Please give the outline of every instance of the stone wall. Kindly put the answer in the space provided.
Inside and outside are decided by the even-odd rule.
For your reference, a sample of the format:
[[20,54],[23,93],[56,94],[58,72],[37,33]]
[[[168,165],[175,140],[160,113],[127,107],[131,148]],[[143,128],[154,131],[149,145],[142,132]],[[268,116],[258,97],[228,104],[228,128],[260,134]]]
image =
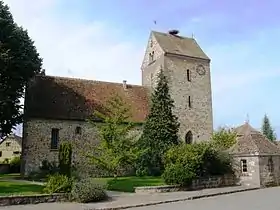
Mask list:
[[[188,131],[192,132],[194,141],[200,141],[209,140],[213,131],[212,100],[210,66],[210,62],[206,60],[187,57],[185,56],[173,56],[164,54],[161,48],[152,35],[149,40],[148,44],[142,65],[142,85],[149,87],[154,87],[156,84],[156,76],[161,67],[163,69],[165,74],[168,78],[169,82],[171,96],[175,102],[175,106],[174,113],[178,116],[180,123],[180,127],[179,134],[182,140],[185,141],[185,137]],[[196,69],[198,65],[203,65],[206,71],[205,75],[199,75]],[[149,53],[151,53],[154,52],[154,62],[149,63]],[[191,109],[188,105],[188,96],[191,96]],[[190,72],[190,82],[187,78],[187,72],[188,68]],[[150,43],[154,43],[151,46]]]
[[[59,143],[66,141],[70,142],[73,146],[73,155],[72,159],[74,164],[78,167],[78,170],[87,170],[93,173],[92,170],[94,170],[88,162],[88,159],[84,158],[86,152],[90,151],[94,151],[94,147],[99,143],[97,129],[90,124],[86,122],[82,121],[70,121],[48,120],[35,120],[31,120],[25,121],[23,131],[23,136],[22,167],[22,174],[27,175],[32,171],[37,171],[42,161],[46,159],[51,162],[58,162],[58,150],[53,150],[50,148],[51,144],[51,134],[52,128],[59,128]],[[77,126],[81,127],[81,134],[76,134],[75,131]],[[140,134],[140,128],[136,128],[134,133],[135,135]],[[99,176],[98,171],[93,172]]]
[[227,175],[225,176],[221,176],[205,178],[194,180],[193,181],[191,185],[192,186],[187,187],[175,186],[177,185],[154,186],[136,187],[135,190],[136,193],[154,193],[173,192],[177,191],[196,190],[212,188],[225,187],[232,186],[236,186],[238,182],[238,180],[235,176]]
[[61,202],[65,202],[69,200],[68,196],[65,194],[55,194],[51,195],[48,194],[44,195],[32,195],[28,196],[26,195],[22,195],[14,196],[16,195],[6,196],[0,196],[0,206],[17,205],[31,204],[46,203]]
[[[274,155],[272,156],[260,156],[259,159],[260,168],[259,166],[260,178],[260,184],[262,187],[275,186],[279,186],[280,184],[280,155]],[[272,164],[273,162],[272,168],[269,167],[269,161],[270,157],[272,160]]]
[[[252,156],[240,156],[234,157],[234,164],[236,172],[238,177],[240,177],[240,182],[242,185],[251,186],[255,186],[259,187],[260,185],[260,175],[259,170],[260,172],[259,163],[259,158],[258,156],[254,156],[250,155]],[[247,172],[242,172],[241,165],[241,160],[244,159],[247,161]]]

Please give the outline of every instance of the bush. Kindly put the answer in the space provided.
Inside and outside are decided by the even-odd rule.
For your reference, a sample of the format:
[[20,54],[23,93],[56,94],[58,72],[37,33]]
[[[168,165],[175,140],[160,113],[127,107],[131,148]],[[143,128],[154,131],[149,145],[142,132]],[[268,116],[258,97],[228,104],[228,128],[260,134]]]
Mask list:
[[10,172],[13,173],[19,173],[20,171],[21,161],[20,157],[14,157],[10,160],[9,165],[10,163]]
[[94,180],[90,178],[87,178],[74,183],[73,185],[72,192],[72,197],[77,201],[83,203],[95,202],[104,200],[108,197],[107,196],[105,189],[105,186],[99,183],[94,182]]
[[183,165],[179,163],[175,164],[170,164],[166,167],[164,172],[162,176],[166,184],[175,185],[185,186],[189,186],[190,185],[192,181],[196,176],[195,172],[191,170],[189,170]]
[[219,175],[232,174],[233,172],[231,161],[231,159],[229,155],[220,151],[216,149],[209,143],[195,143],[193,144],[180,145],[170,149],[165,155],[164,164],[165,162],[165,170],[162,176],[167,184],[177,184],[185,186],[189,185],[193,179],[196,179],[201,177],[205,177]]
[[59,148],[59,167],[60,173],[65,175],[69,177],[71,177],[71,171],[72,153],[72,147],[70,143],[66,142],[65,142],[61,144]]
[[72,179],[69,178],[65,175],[64,175],[59,174],[49,175],[47,183],[44,189],[44,192],[49,193],[66,193],[71,192],[72,186]]

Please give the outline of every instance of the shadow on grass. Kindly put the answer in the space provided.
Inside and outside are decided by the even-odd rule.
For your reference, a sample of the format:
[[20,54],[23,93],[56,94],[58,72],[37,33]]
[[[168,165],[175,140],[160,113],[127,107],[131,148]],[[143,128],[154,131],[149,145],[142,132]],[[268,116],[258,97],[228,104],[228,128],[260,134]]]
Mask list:
[[39,194],[43,192],[43,190],[44,186],[28,184],[24,183],[8,181],[0,181],[0,196],[10,195],[13,194],[17,195],[26,194]]
[[112,178],[107,180],[107,190],[115,191],[130,192],[134,192],[134,188],[136,187],[147,186],[155,186],[164,185],[164,183],[161,177],[119,177],[121,178],[114,179]]

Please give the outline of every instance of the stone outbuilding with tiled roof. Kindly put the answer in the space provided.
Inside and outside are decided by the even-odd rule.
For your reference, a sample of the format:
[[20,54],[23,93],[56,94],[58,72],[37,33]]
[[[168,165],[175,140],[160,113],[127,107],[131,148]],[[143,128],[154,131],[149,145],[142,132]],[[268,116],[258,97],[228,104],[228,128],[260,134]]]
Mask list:
[[276,144],[272,142],[268,139],[259,131],[255,129],[247,122],[246,123],[236,128],[235,130],[237,134],[237,140],[236,144],[232,146],[229,150],[230,154],[232,154],[238,165],[238,170],[240,170],[240,180],[242,184],[254,186],[260,186],[262,187],[280,184],[280,148]]
[[[197,141],[209,140],[213,130],[212,101],[210,67],[210,59],[203,51],[194,39],[181,36],[177,32],[164,33],[152,31],[150,35],[141,68],[142,74],[142,85],[134,85],[128,84],[124,79],[123,83],[114,83],[90,80],[68,78],[53,76],[37,75],[30,83],[26,91],[24,112],[23,137],[22,173],[26,175],[32,171],[37,170],[41,162],[46,159],[49,161],[57,161],[58,152],[57,148],[62,141],[69,141],[76,144],[75,150],[73,153],[73,161],[80,162],[80,156],[76,150],[77,148],[88,147],[85,145],[93,145],[98,143],[98,138],[96,129],[86,121],[92,113],[96,110],[104,112],[104,105],[113,94],[119,95],[131,108],[132,115],[130,120],[134,122],[143,123],[149,111],[149,98],[152,90],[155,86],[158,72],[162,69],[169,82],[170,94],[174,101],[174,112],[178,117],[180,124],[179,135],[182,141],[189,143]],[[135,132],[141,133],[141,125],[135,129]]]

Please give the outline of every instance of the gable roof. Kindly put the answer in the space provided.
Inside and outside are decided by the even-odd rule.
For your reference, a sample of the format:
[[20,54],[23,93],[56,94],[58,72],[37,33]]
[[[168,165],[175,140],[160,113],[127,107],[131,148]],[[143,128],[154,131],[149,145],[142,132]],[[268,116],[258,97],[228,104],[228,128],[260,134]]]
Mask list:
[[186,56],[203,59],[210,60],[210,59],[203,51],[198,44],[195,39],[191,38],[184,37],[177,35],[173,35],[166,33],[152,31],[152,33],[160,46],[167,53],[176,54]]
[[22,143],[22,137],[16,135],[16,134],[13,133],[7,136],[1,141],[0,140],[0,144],[1,144],[7,140],[15,140],[21,147]]
[[277,145],[273,143],[269,140],[260,132],[253,128],[249,123],[246,123],[236,128],[235,130],[237,134],[237,141],[235,145],[229,149],[229,152],[233,154],[240,155],[250,154],[263,155],[272,155],[279,154],[280,156],[280,150],[277,146]]
[[136,122],[143,122],[145,119],[148,112],[148,89],[141,86],[127,84],[127,88],[124,89],[123,84],[80,79],[38,75],[34,79],[30,84],[27,90],[25,100],[25,117],[28,118],[58,119],[65,120],[85,120],[96,110],[104,113],[104,107],[107,100],[115,94],[119,95],[126,104],[130,105],[132,114],[131,121]]

